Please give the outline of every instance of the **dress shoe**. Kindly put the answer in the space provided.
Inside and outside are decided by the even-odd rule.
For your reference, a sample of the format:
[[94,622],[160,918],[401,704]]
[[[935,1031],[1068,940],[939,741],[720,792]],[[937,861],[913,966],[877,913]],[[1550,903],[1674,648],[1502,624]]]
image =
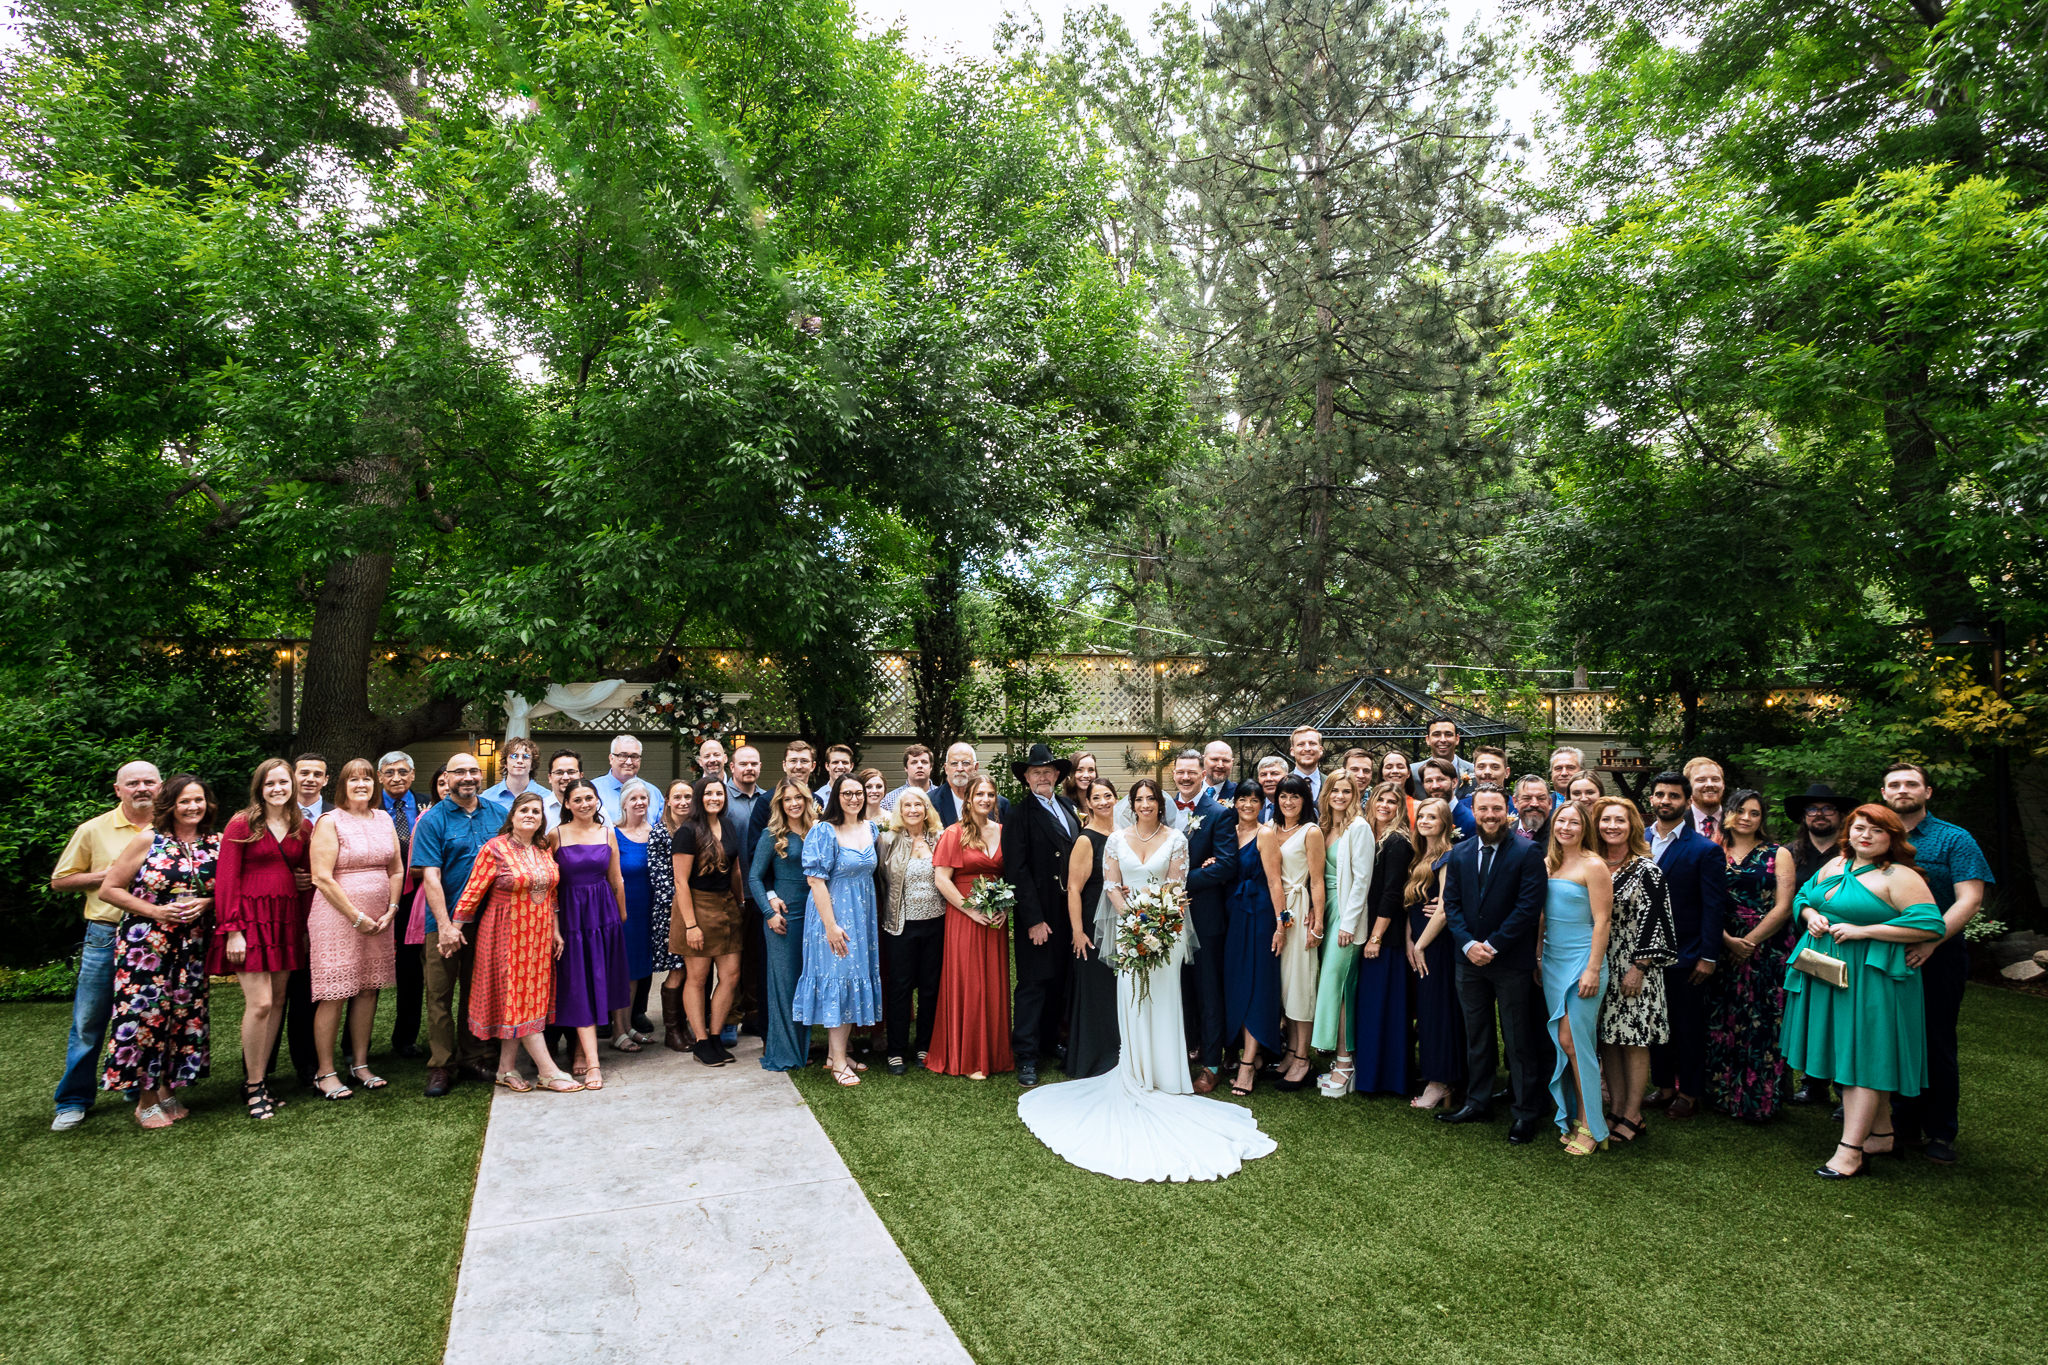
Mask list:
[[483,1063],[472,1063],[463,1068],[468,1078],[476,1080],[487,1085],[495,1085],[496,1075],[492,1067]]
[[1660,1088],[1652,1093],[1650,1097],[1644,1101],[1644,1107],[1661,1109],[1667,1107],[1677,1099],[1679,1092],[1674,1089]]
[[1507,1137],[1508,1143],[1516,1145],[1527,1145],[1533,1142],[1537,1136],[1540,1125],[1537,1119],[1516,1120],[1511,1124]]
[[425,1097],[442,1097],[449,1093],[454,1083],[454,1078],[450,1067],[428,1067],[424,1092]]
[[1464,1124],[1490,1122],[1491,1118],[1490,1107],[1468,1103],[1458,1109],[1442,1112],[1435,1115],[1436,1121],[1448,1124]]
[[1035,1060],[1018,1060],[1017,1065],[1017,1079],[1020,1086],[1024,1088],[1033,1088],[1039,1083],[1036,1064]]
[[1807,1081],[1792,1092],[1788,1097],[1787,1102],[1794,1105],[1807,1106],[1823,1104],[1829,1101],[1829,1087],[1825,1084],[1812,1081]]
[[1845,1110],[1843,1105],[1837,1105],[1831,1113],[1831,1119],[1837,1123],[1845,1122]]
[[1201,1095],[1207,1095],[1213,1092],[1217,1084],[1215,1075],[1206,1066],[1196,1067],[1192,1083],[1194,1093]]
[[1667,1107],[1667,1115],[1671,1120],[1680,1121],[1690,1119],[1697,1116],[1700,1111],[1699,1100],[1681,1094]]
[[654,1027],[650,1016],[644,1013],[633,1015],[631,1022],[631,1026],[634,1032],[644,1035],[653,1035]]
[[392,1052],[393,1056],[403,1059],[417,1059],[428,1055],[427,1051],[416,1043],[406,1043],[393,1047]]
[[1959,1159],[1958,1153],[1952,1143],[1938,1138],[1929,1140],[1921,1149],[1922,1155],[1931,1162],[1944,1165],[1955,1165]]

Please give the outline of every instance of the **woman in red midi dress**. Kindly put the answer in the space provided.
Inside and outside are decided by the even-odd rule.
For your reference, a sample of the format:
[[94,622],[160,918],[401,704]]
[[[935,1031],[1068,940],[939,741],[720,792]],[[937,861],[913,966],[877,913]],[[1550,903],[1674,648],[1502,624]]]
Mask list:
[[1001,875],[1001,825],[994,820],[998,792],[992,779],[981,775],[970,785],[962,818],[940,836],[933,856],[934,880],[947,905],[936,1023],[926,1067],[936,1073],[980,1079],[1014,1068],[1010,1044],[1009,925],[993,926],[964,905],[979,878]]
[[300,879],[308,877],[308,829],[294,795],[291,764],[279,758],[260,763],[252,778],[248,808],[229,820],[220,848],[215,885],[216,922],[207,960],[208,975],[237,974],[245,1000],[240,1031],[245,1076],[241,1094],[251,1118],[270,1119],[277,1106],[264,1081],[282,1024],[287,976],[308,963],[307,912],[309,896]]

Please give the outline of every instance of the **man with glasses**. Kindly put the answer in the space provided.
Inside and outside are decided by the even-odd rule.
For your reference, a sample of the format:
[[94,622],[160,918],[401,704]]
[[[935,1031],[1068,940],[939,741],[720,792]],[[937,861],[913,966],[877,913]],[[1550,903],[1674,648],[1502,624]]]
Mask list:
[[[609,770],[591,783],[598,793],[606,821],[614,826],[621,822],[620,796],[624,783],[640,776],[644,748],[638,738],[628,733],[614,737],[609,750]],[[659,824],[665,807],[665,796],[650,783],[649,823]],[[707,747],[715,748],[721,777],[725,758],[723,748],[711,740]],[[559,800],[561,788],[555,792]]]
[[423,957],[424,992],[430,1047],[425,1093],[430,1098],[446,1095],[465,1071],[487,1084],[494,1079],[495,1049],[469,1031],[466,1017],[474,950],[450,912],[463,895],[478,850],[500,831],[510,807],[480,799],[482,769],[475,756],[457,752],[445,765],[451,794],[421,816],[412,841],[411,866],[421,876],[426,898],[426,942]]
[[[404,908],[394,933],[396,975],[392,1037],[392,1054],[407,1059],[422,1055],[418,1043],[423,987],[422,945],[405,942]],[[409,866],[410,844],[423,807],[411,789],[417,771],[412,756],[402,751],[390,751],[377,760],[381,807],[391,819],[398,837],[401,860]],[[416,879],[408,873],[401,899],[402,907],[410,907]]]

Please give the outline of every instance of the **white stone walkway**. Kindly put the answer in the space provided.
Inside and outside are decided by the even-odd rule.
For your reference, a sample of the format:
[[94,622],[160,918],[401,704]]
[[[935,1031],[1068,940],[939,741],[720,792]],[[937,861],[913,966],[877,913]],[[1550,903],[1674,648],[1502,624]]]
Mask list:
[[786,1076],[759,1069],[760,1040],[744,1039],[733,1066],[713,1069],[654,1045],[634,1056],[605,1051],[605,1089],[597,1093],[495,1092],[468,1228],[445,1360],[451,1365],[604,1365],[798,1361],[970,1365],[969,1357]]

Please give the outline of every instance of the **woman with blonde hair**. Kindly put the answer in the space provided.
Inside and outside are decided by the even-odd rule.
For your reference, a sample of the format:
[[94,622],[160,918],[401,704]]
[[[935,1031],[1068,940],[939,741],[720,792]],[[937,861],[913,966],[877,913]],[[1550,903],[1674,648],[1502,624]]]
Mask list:
[[1552,1037],[1557,1049],[1550,1086],[1564,1150],[1572,1156],[1586,1156],[1607,1144],[1596,1043],[1605,981],[1612,898],[1612,878],[1596,851],[1591,824],[1577,805],[1568,802],[1556,809],[1549,822],[1546,859],[1549,881],[1543,922],[1540,973]]
[[1009,925],[993,922],[967,904],[977,881],[1002,875],[1002,825],[996,820],[998,791],[992,778],[983,773],[970,780],[958,822],[943,832],[934,851],[934,880],[947,906],[937,1016],[926,1066],[930,1071],[981,1080],[1015,1066],[1009,1038]]
[[379,990],[397,981],[394,927],[406,870],[396,829],[389,815],[378,806],[376,772],[367,760],[353,759],[343,766],[337,784],[338,803],[314,825],[308,856],[316,897],[308,922],[311,995],[316,1004],[313,1033],[320,1070],[313,1083],[326,1100],[342,1100],[353,1094],[349,1085],[338,1080],[334,1056],[337,1030],[346,1009],[352,1079],[367,1090],[383,1089],[387,1082],[369,1070],[368,1055]]
[[1631,800],[1606,796],[1594,804],[1592,816],[1596,846],[1610,874],[1612,890],[1606,971],[1607,989],[1598,1024],[1601,1061],[1613,1110],[1605,1116],[1613,1137],[1634,1142],[1646,1132],[1641,1109],[1651,1068],[1650,1046],[1668,1041],[1669,1029],[1663,969],[1677,962],[1675,927],[1669,892],[1660,868],[1651,858],[1641,815]]
[[785,779],[778,782],[770,798],[766,826],[757,841],[747,880],[749,895],[763,911],[765,1036],[761,1068],[787,1072],[807,1065],[809,1056],[809,1030],[793,1019],[794,998],[804,963],[804,943],[809,921],[810,888],[803,869],[804,844],[816,819],[815,801],[805,784]]
[[1358,786],[1348,775],[1331,774],[1323,784],[1320,825],[1325,851],[1326,917],[1333,932],[1324,949],[1319,976],[1311,1046],[1337,1054],[1330,1070],[1319,1078],[1318,1089],[1325,1098],[1341,1098],[1354,1090],[1354,1008],[1362,945],[1367,936],[1366,910],[1376,851],[1371,824],[1363,816],[1363,798]]
[[1422,1110],[1448,1106],[1466,1076],[1466,1039],[1463,1012],[1456,988],[1456,954],[1441,905],[1442,861],[1449,854],[1455,839],[1454,811],[1448,802],[1436,797],[1421,803],[1416,810],[1413,853],[1399,892],[1405,917],[1404,936],[1406,962],[1413,975],[1419,1070],[1425,1088],[1410,1104]]
[[[891,826],[882,832],[882,879],[885,891],[880,918],[885,950],[886,986],[883,1014],[886,1025],[886,1065],[891,1075],[904,1075],[912,1052],[921,1065],[930,1051],[940,989],[947,905],[936,884],[934,861],[943,824],[925,791],[907,787],[898,794]],[[911,1032],[913,997],[915,1001],[915,1034]]]

